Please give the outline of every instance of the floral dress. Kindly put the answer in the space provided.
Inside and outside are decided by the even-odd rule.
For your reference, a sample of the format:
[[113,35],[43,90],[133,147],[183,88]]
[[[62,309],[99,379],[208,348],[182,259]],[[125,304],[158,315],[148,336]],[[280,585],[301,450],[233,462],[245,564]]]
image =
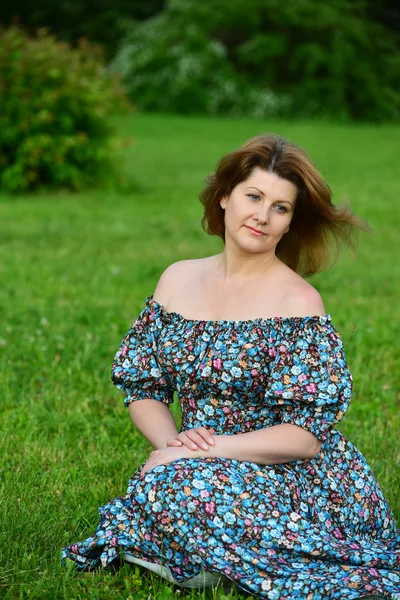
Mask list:
[[289,422],[313,433],[323,443],[317,457],[270,465],[218,457],[181,458],[164,465],[154,466],[140,479],[141,464],[130,478],[125,496],[115,498],[99,508],[100,521],[94,536],[62,549],[62,565],[69,557],[81,570],[108,566],[123,553],[168,567],[179,584],[203,571],[221,573],[253,596],[275,600],[304,600],[355,599],[373,593],[400,600],[400,536],[391,509],[363,454],[334,427],[343,417],[351,401],[352,381],[340,335],[332,323],[331,315],[262,318],[241,321],[188,319],[176,312],[169,312],[151,296],[146,297],[145,306],[121,342],[112,364],[112,382],[125,393],[124,405],[149,397],[170,405],[176,390],[182,410],[182,430],[200,427],[213,427],[216,434],[235,435]]

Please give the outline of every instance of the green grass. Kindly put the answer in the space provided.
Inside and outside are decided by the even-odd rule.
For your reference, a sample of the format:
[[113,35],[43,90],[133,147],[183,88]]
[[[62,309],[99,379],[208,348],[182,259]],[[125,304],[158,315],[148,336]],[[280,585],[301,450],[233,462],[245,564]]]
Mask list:
[[[145,115],[137,114],[122,125],[124,133],[133,138],[126,164],[131,180],[131,192],[92,191],[87,193],[8,197],[0,196],[1,283],[0,287],[1,327],[0,334],[2,427],[1,432],[1,596],[7,599],[165,599],[171,597],[220,599],[227,597],[221,592],[194,593],[175,588],[156,576],[125,565],[118,573],[79,573],[59,568],[60,548],[93,534],[98,521],[98,506],[125,492],[129,477],[152,449],[134,428],[123,404],[123,394],[110,383],[111,361],[125,332],[144,305],[144,298],[152,293],[159,276],[166,266],[180,259],[210,255],[222,250],[222,242],[203,233],[200,224],[202,213],[198,195],[207,174],[213,171],[216,160],[251,136],[269,130],[284,135],[307,150],[332,187],[336,204],[347,196],[355,213],[367,219],[376,235],[361,234],[357,261],[347,251],[334,268],[309,279],[323,297],[325,307],[342,336],[354,382],[353,402],[338,429],[359,448],[369,462],[399,523],[400,519],[399,474],[399,294],[398,225],[400,218],[398,163],[400,127],[392,126],[349,126],[320,122],[284,123]],[[176,401],[172,408],[179,424],[179,408]],[[245,598],[236,589],[229,598]]]

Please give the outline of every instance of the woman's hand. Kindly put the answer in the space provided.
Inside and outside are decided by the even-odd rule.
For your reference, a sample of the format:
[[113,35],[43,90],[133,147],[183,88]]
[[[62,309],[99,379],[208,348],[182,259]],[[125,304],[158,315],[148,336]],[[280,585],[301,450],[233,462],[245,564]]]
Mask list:
[[216,433],[213,428],[208,429],[204,427],[195,428],[180,432],[178,435],[173,438],[169,438],[167,441],[167,447],[173,446],[180,447],[183,445],[190,449],[195,450],[199,447],[205,450],[209,450],[207,444],[214,445],[214,441],[211,435]]
[[144,464],[140,473],[140,477],[143,477],[147,471],[158,465],[165,464],[172,462],[181,458],[194,458],[199,455],[199,451],[190,450],[183,446],[184,447],[174,448],[170,447],[157,449],[151,452],[150,456]]

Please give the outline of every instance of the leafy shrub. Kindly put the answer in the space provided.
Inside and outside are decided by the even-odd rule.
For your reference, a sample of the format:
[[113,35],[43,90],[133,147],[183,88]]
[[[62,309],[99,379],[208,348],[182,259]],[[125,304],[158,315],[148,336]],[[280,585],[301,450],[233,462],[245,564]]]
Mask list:
[[185,113],[197,113],[260,116],[276,116],[286,109],[289,102],[289,95],[279,97],[270,90],[252,86],[234,70],[228,57],[226,48],[221,42],[206,37],[199,26],[193,22],[186,23],[184,27],[177,27],[168,14],[163,13],[146,21],[135,23],[110,66],[110,71],[121,75],[131,98],[135,99],[135,104],[142,110]]
[[73,49],[66,43],[59,42],[45,30],[39,30],[37,37],[29,38],[20,28],[12,27],[0,33],[0,187],[10,192],[20,192],[42,187],[56,188],[64,187],[76,190],[98,183],[108,174],[114,171],[113,155],[118,145],[110,119],[113,114],[126,110],[128,106],[123,93],[116,80],[106,74],[100,51],[83,40],[77,48]]
[[182,112],[208,112],[266,117],[279,115],[298,117],[318,116],[369,121],[396,120],[400,119],[400,90],[397,82],[400,69],[399,37],[389,29],[369,18],[365,0],[337,0],[330,2],[315,0],[297,0],[293,3],[277,0],[168,0],[163,13],[146,21],[133,23],[112,65],[113,70],[122,72],[132,96],[143,109]]

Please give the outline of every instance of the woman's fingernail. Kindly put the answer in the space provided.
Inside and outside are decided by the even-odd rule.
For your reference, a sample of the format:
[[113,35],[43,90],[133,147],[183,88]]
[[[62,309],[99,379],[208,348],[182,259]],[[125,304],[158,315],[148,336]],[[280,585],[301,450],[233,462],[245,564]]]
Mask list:
[[213,444],[214,442],[211,438],[207,440],[209,441],[208,442],[209,444]]
[[203,442],[202,447],[205,451],[206,450],[208,449],[208,446],[204,443]]
[[196,444],[192,444],[191,447],[193,449],[197,449],[197,445]]

